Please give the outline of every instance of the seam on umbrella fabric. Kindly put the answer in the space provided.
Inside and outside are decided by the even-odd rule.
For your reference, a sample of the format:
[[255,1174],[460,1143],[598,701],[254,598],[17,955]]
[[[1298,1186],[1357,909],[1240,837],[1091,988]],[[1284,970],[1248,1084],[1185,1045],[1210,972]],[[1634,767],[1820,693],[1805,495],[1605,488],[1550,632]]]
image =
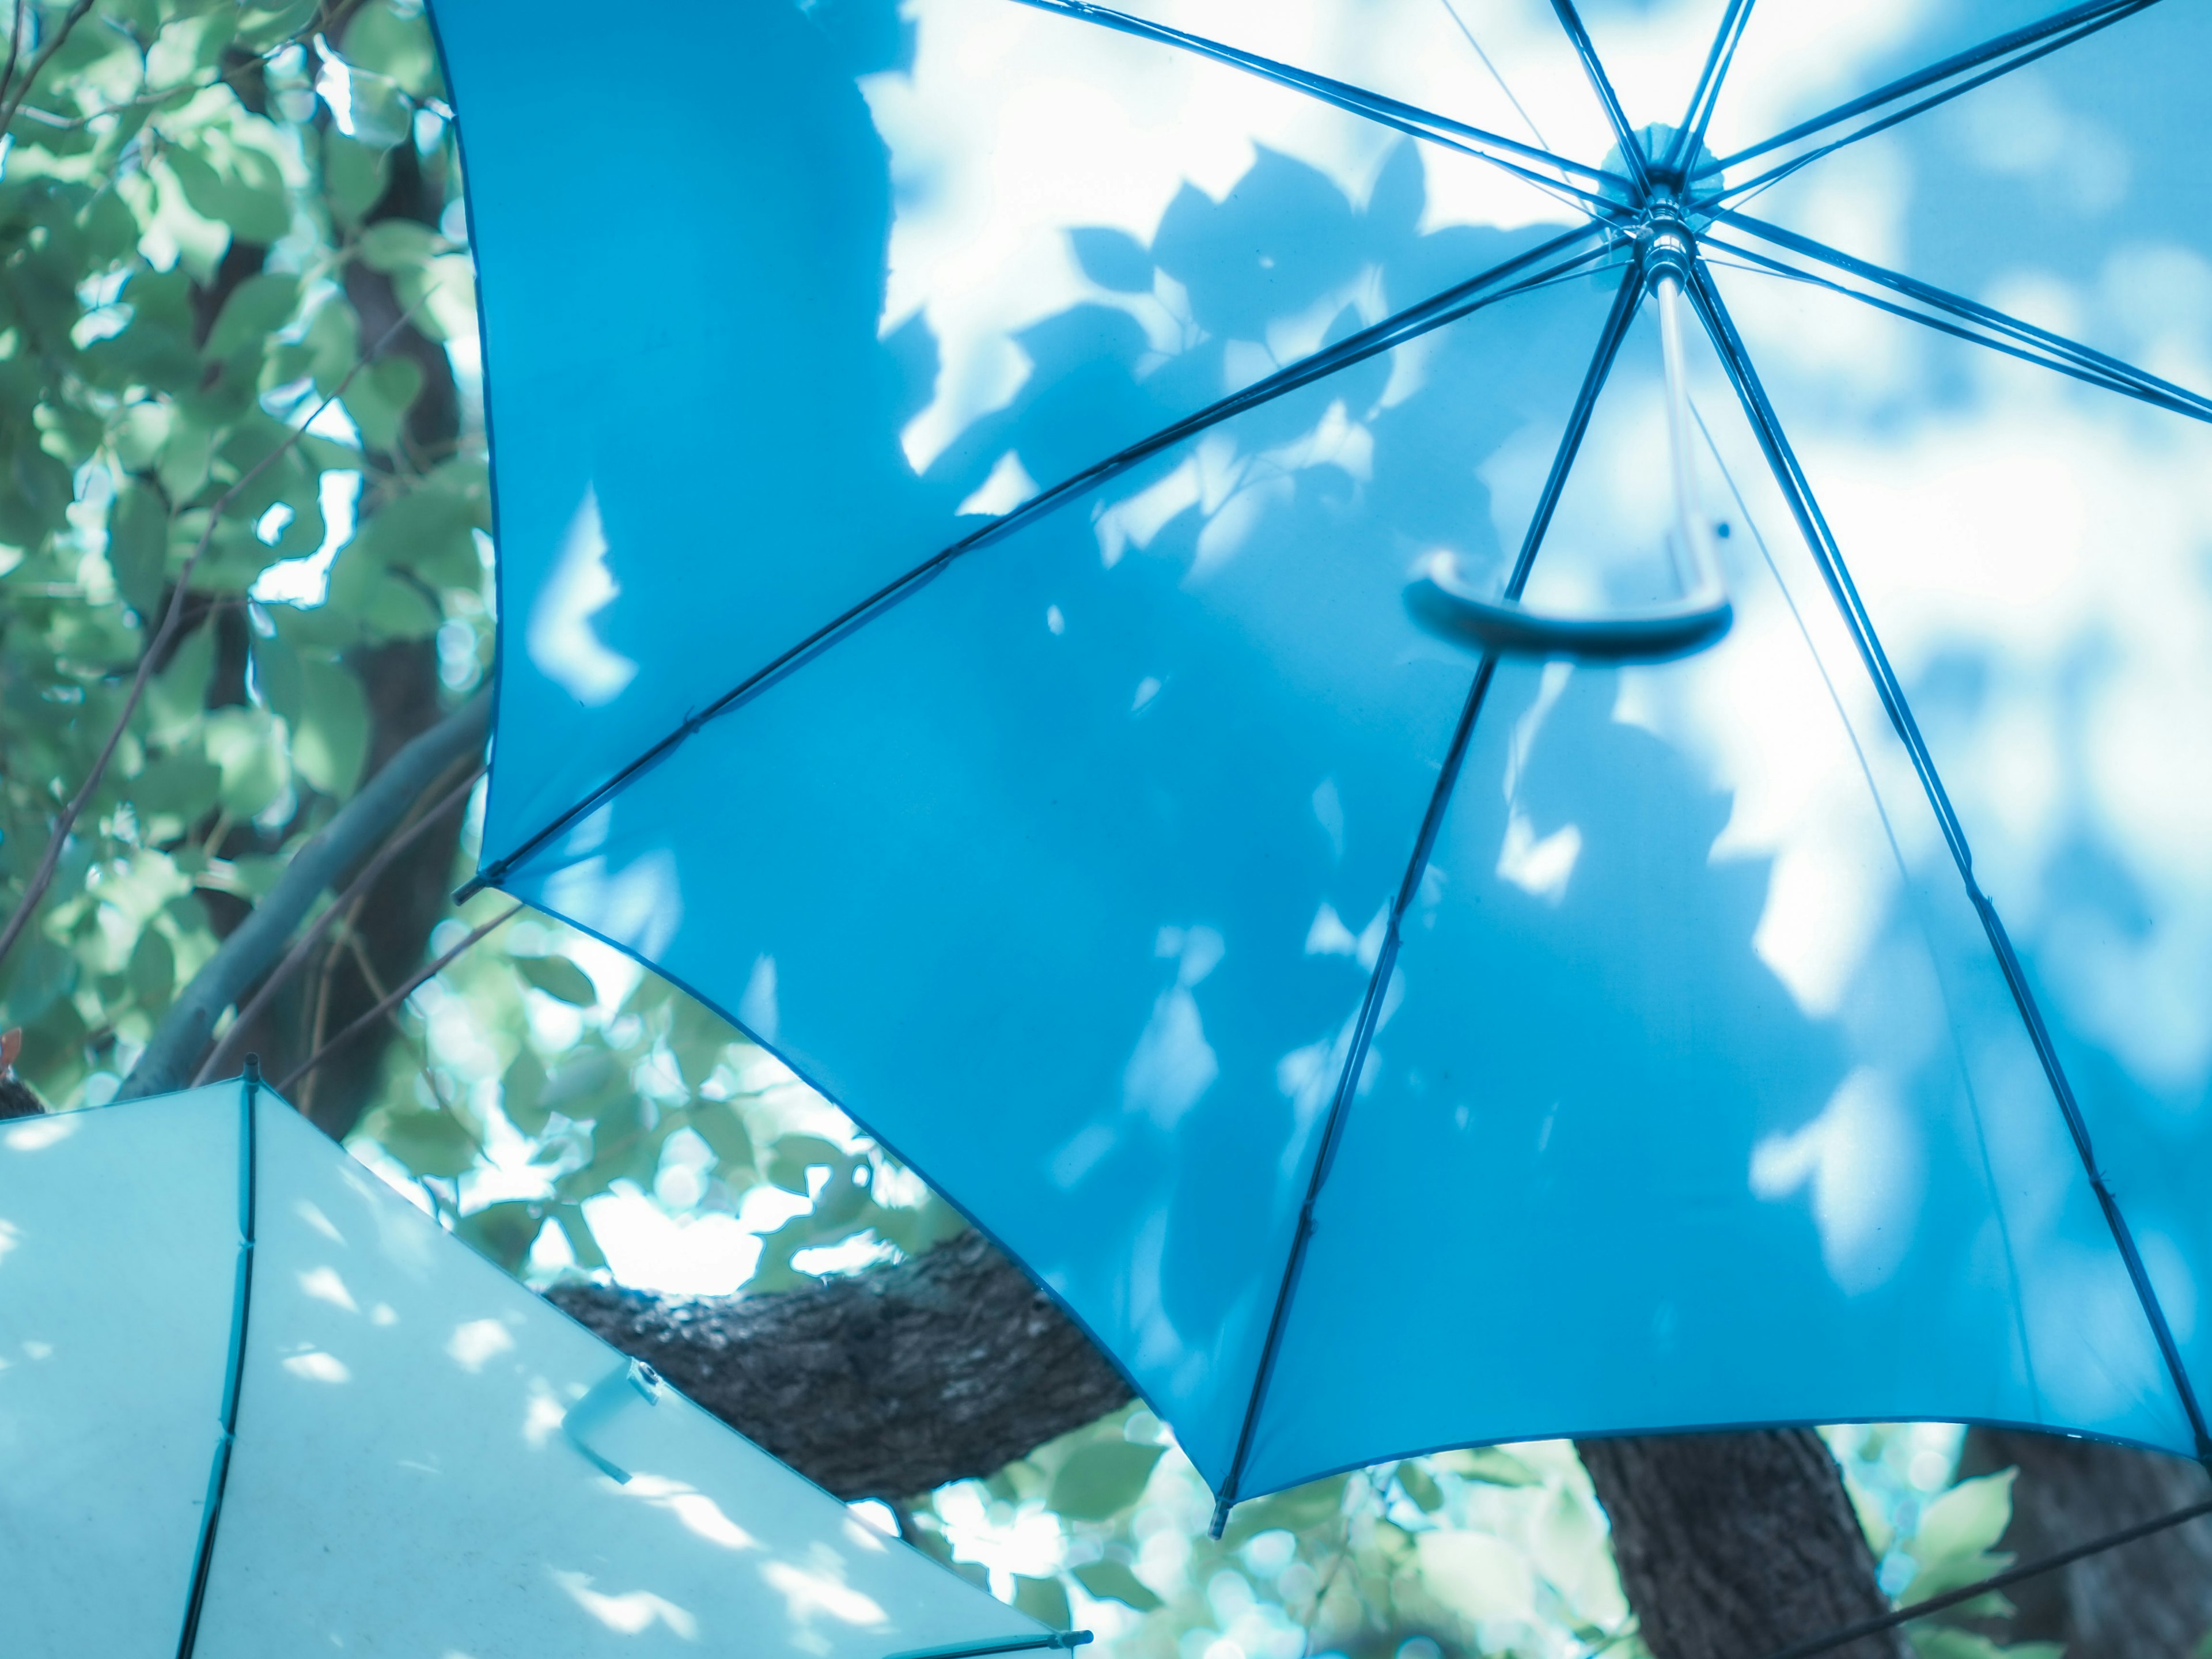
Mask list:
[[1018,3],[1193,52],[1306,94],[1382,125],[1458,150],[1496,166],[1595,216],[1618,218],[1626,214],[1624,203],[1565,179],[1552,179],[1478,147],[1492,146],[1598,183],[1626,188],[1630,182],[1607,172],[1365,89],[1195,35],[1079,0],[1015,0]]
[[947,546],[854,605],[682,722],[599,786],[507,854],[485,865],[455,895],[456,902],[495,885],[558,835],[657,764],[711,720],[763,691],[930,580],[958,556],[997,542],[1084,493],[1202,431],[1506,299],[1596,269],[1617,250],[1609,241],[1586,249],[1516,283],[1498,288],[1499,282],[1598,236],[1600,226],[1582,225],[1349,337],[1172,424],[1047,489],[1009,513]]
[[219,1428],[195,1553],[194,1567],[178,1644],[178,1659],[192,1659],[196,1648],[234,1441],[250,1312],[258,1195],[257,1123],[261,1079],[258,1059],[249,1055],[240,1079],[239,1231],[232,1321]]
[[1453,0],[1438,0],[1510,103],[1536,139],[1539,146],[1548,151],[1553,148],[1522,106],[1462,17]]
[[[1714,216],[1762,240],[1962,319],[2037,345],[2069,361],[2063,362],[2030,356],[1980,337],[1962,335],[1996,349],[2004,350],[2202,421],[2212,421],[2212,398],[2096,349],[1973,300],[1869,261],[1752,216],[1719,207]],[[1934,328],[1943,325],[1910,309],[1894,307],[1840,283],[1800,270],[1755,251],[1717,238],[1711,245],[1765,265],[1779,273],[1811,282]]]
[[2199,1462],[2212,1463],[2212,1437],[2166,1317],[2112,1186],[2096,1160],[2088,1127],[2008,931],[1973,872],[1971,850],[1924,740],[1830,531],[1708,271],[1694,264],[1692,293],[1780,485],[1796,518],[1939,819],[1968,896],[1977,911],[2131,1282],[2191,1426]]
[[1677,177],[1701,145],[1751,13],[1753,0],[1730,0],[1683,118],[1670,143],[1660,166],[1662,172]]
[[2081,27],[1899,111],[1893,112],[1742,182],[1716,191],[1708,200],[1714,203],[1734,198],[1751,199],[1821,158],[1887,130],[2063,49],[2152,5],[2158,0],[2138,0],[2118,12]]
[[1887,807],[1858,735],[1788,583],[1784,580],[1743,494],[1694,404],[1691,410],[1743,522],[1776,584],[1850,745],[1882,829],[1911,912],[1928,949],[1938,992],[1945,1005],[1947,1030],[1960,1085],[1966,1095],[1984,1178],[1990,1194],[2010,1288],[2014,1324],[2030,1398],[2040,1410],[2044,1404],[2027,1328],[2023,1286],[2007,1213],[1997,1196],[1998,1186],[1989,1150],[1980,1101],[1961,1043],[1959,1021],[1949,1018],[1950,998],[1927,909],[1912,880]]
[[[1698,167],[1691,176],[1693,180],[1719,174],[1726,169],[1966,72],[2012,52],[2085,24],[2090,25],[2057,44],[2061,46],[2155,4],[2159,0],[2088,0],[2081,3],[2000,34],[1810,118],[1770,137]],[[2000,76],[2044,54],[2039,52],[2003,64],[1994,72]],[[1870,126],[1815,153],[1822,154],[1879,129]],[[1961,87],[1949,89],[1911,113],[1971,88]],[[1983,76],[1970,84],[1978,86],[1993,76]]]
[[[1420,887],[1498,661],[1498,653],[1486,651],[1481,659],[1420,825],[1356,1020],[1346,1057],[1325,1121],[1227,1476],[1218,1496],[1210,1530],[1218,1538],[1235,1503],[1314,1226],[1316,1207],[1364,1067],[1400,947],[1402,916]],[[1601,333],[1504,593],[1507,600],[1517,600],[1523,591],[1620,346],[1643,301],[1645,264],[1640,250],[1625,276]]]
[[1650,194],[1651,179],[1649,162],[1597,54],[1594,45],[1571,0],[1552,0],[1554,11],[1581,64],[1590,88],[1596,96],[1612,129],[1635,193],[1639,201]]

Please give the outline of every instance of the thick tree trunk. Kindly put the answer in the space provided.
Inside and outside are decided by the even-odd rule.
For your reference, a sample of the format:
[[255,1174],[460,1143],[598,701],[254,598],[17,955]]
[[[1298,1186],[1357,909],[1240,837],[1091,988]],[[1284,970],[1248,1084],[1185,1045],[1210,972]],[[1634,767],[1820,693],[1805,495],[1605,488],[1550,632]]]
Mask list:
[[[1875,1566],[1832,1457],[1817,1435],[1807,1429],[1579,1442],[1577,1447],[1612,1523],[1615,1559],[1644,1641],[1657,1659],[1754,1659],[1889,1610],[1875,1577]],[[1905,1659],[1910,1651],[1900,1634],[1893,1632],[1837,1650],[1841,1659]]]
[[[1992,1628],[2002,1641],[2048,1640],[2065,1644],[2067,1659],[2188,1659],[2212,1628],[2212,1518],[2187,1524],[2024,1583],[2006,1592],[2018,1613]],[[2191,1461],[2087,1442],[2013,1431],[1975,1430],[1968,1434],[1960,1474],[1978,1474],[2017,1467],[2013,1519],[2002,1547],[2028,1562],[2212,1497],[2212,1477]]]

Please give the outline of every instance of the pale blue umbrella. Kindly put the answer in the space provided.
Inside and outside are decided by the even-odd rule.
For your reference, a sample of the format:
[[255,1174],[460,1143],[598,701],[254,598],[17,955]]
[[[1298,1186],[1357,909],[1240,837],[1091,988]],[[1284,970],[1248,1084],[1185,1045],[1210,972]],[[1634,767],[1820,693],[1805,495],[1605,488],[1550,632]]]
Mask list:
[[10,1656],[236,1659],[331,1652],[556,1656],[742,1651],[811,1659],[938,1659],[1074,1645],[1088,1635],[1052,1632],[872,1527],[455,1241],[252,1078],[168,1096],[0,1124],[0,1593]]
[[1224,1501],[1388,1456],[1502,1438],[1861,1419],[2017,1423],[2202,1454],[2212,1059],[2210,405],[2212,165],[2203,137],[2212,13],[2121,0],[2041,16],[2012,0],[1910,9],[1453,0],[1150,0],[1126,13],[1062,0],[675,6],[652,24],[691,54],[674,76],[600,8],[449,0],[436,8],[469,168],[500,520],[500,714],[480,878],[613,942],[737,1020],[924,1174],[1060,1297],[1165,1419]]

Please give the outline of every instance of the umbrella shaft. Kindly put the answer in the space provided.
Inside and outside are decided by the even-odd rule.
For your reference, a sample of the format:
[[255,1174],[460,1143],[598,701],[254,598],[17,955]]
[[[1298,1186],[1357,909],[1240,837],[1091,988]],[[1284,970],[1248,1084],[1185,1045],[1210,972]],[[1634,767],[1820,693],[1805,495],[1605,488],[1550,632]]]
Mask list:
[[1698,504],[1692,454],[1691,419],[1684,356],[1682,314],[1684,300],[1680,282],[1672,269],[1661,269],[1651,284],[1658,313],[1666,395],[1666,416],[1676,530],[1671,550],[1678,584],[1685,598],[1701,598],[1718,592],[1722,586],[1707,523]]

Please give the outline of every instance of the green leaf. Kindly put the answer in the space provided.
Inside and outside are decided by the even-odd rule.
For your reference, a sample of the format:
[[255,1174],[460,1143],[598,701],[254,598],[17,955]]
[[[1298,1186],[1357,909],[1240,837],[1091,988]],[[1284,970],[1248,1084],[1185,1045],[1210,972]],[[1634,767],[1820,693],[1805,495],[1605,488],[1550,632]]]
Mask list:
[[1468,1479],[1495,1486],[1521,1487],[1543,1484],[1543,1476],[1524,1462],[1498,1447],[1487,1447],[1454,1453],[1445,1465]]
[[1238,1505],[1232,1514],[1222,1542],[1230,1548],[1238,1547],[1259,1533],[1279,1528],[1298,1534],[1335,1519],[1342,1511],[1346,1478],[1338,1475]]
[[1016,1575],[1014,1604],[1018,1610],[1056,1630],[1065,1630],[1072,1624],[1072,1616],[1066,1591],[1057,1577],[1032,1577]]
[[214,810],[222,777],[221,770],[195,748],[165,754],[148,763],[131,781],[131,798],[142,817],[171,815],[189,824]]
[[220,805],[235,820],[252,819],[276,803],[289,782],[285,750],[276,732],[271,717],[264,709],[228,708],[210,712],[205,720],[208,755],[222,770],[217,796]]
[[369,739],[369,719],[365,695],[357,677],[341,663],[310,653],[298,658],[301,703],[293,729],[292,760],[298,771],[316,790],[339,799],[350,794],[361,779]]
[[1433,1514],[1443,1505],[1444,1495],[1431,1474],[1417,1461],[1407,1460],[1397,1465],[1396,1481],[1410,1500],[1425,1514]]
[[1085,1590],[1096,1598],[1119,1601],[1139,1613],[1151,1612],[1164,1605],[1161,1598],[1135,1574],[1131,1566],[1118,1559],[1106,1559],[1073,1567],[1072,1574]]
[[4,1011],[4,1024],[32,1026],[76,988],[79,967],[75,954],[44,934],[34,934],[19,940],[0,980],[0,1011]]
[[526,1042],[501,1079],[501,1108],[510,1122],[525,1135],[535,1138],[544,1133],[550,1114],[544,1103],[547,1076],[533,1049]]
[[780,1137],[770,1148],[769,1158],[761,1171],[773,1185],[803,1197],[809,1194],[808,1170],[817,1167],[836,1168],[845,1161],[847,1155],[832,1143],[814,1135],[792,1134]]
[[243,347],[258,345],[290,320],[300,300],[301,284],[298,276],[264,272],[248,277],[233,290],[209,337],[205,350],[210,358],[227,359]]
[[434,257],[444,245],[442,238],[431,228],[410,218],[382,219],[362,232],[356,245],[358,257],[373,270],[387,274],[422,263]]
[[1047,1499],[1048,1506],[1067,1519],[1103,1521],[1130,1506],[1140,1496],[1164,1448],[1116,1440],[1100,1442],[1081,1447],[1062,1464],[1053,1478]]
[[574,1121],[590,1121],[629,1089],[628,1073],[603,1049],[586,1048],[562,1061],[547,1080],[539,1101],[541,1110],[558,1113]]
[[443,1111],[405,1110],[384,1113],[374,1133],[378,1142],[415,1175],[438,1177],[457,1176],[473,1167],[477,1158],[476,1142],[449,1113]]
[[159,608],[164,593],[168,536],[168,514],[155,494],[134,480],[123,484],[109,515],[108,562],[125,599],[142,618],[153,617]]
[[166,1009],[172,999],[176,985],[175,952],[164,934],[157,927],[147,927],[141,933],[129,960],[126,974],[133,998],[142,1009],[156,1015]]
[[358,373],[346,391],[343,403],[362,434],[363,442],[373,450],[391,451],[397,447],[402,421],[422,387],[422,370],[411,358],[390,355]]
[[282,178],[273,161],[256,150],[234,146],[224,158],[228,167],[222,169],[198,149],[181,145],[170,145],[161,156],[192,210],[203,217],[228,227],[240,240],[264,246],[280,240],[290,227],[290,210]]
[[603,1269],[608,1265],[578,1204],[563,1204],[555,1209],[554,1217],[566,1237],[577,1265],[586,1271]]
[[521,1201],[504,1201],[463,1215],[456,1224],[456,1233],[510,1273],[519,1271],[544,1224],[535,1206]]
[[388,3],[373,3],[362,6],[344,28],[342,50],[347,61],[393,80],[416,97],[435,95],[442,91],[426,21],[419,9],[404,16]]
[[754,1148],[744,1120],[735,1108],[727,1102],[703,1101],[694,1103],[690,1115],[690,1126],[714,1152],[725,1171],[750,1167],[754,1161]]
[[1923,1511],[1911,1546],[1916,1559],[1925,1564],[1948,1557],[1977,1554],[1994,1547],[2002,1537],[2011,1517],[2011,1488],[2018,1470],[2009,1468],[1992,1474],[1960,1481],[1933,1500]]
[[386,186],[390,153],[386,148],[368,144],[332,127],[323,134],[323,156],[326,199],[343,222],[356,222],[381,198]]
[[598,999],[592,981],[580,968],[565,956],[551,955],[534,957],[519,957],[513,959],[517,970],[530,985],[564,1003],[584,1007],[594,1006]]

